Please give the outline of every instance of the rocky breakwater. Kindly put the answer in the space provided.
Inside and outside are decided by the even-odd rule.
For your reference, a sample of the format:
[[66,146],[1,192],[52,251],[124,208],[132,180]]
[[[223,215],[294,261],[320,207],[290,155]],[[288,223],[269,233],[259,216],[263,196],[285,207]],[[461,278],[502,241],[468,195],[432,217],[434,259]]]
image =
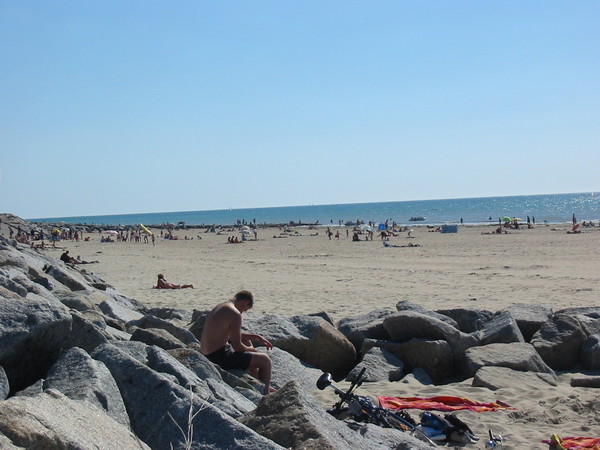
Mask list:
[[[573,309],[553,312],[549,306],[519,305],[497,312],[465,309],[429,311],[409,302],[399,301],[395,310],[385,309],[341,320],[337,327],[326,313],[292,317],[247,314],[245,325],[273,342],[273,385],[278,392],[263,398],[259,381],[244,373],[223,371],[199,353],[199,340],[207,311],[152,309],[115,291],[106,281],[11,240],[0,237],[0,448],[88,449],[93,448],[176,448],[311,448],[420,449],[424,444],[399,431],[333,419],[313,397],[315,382],[323,371],[331,372],[336,379],[351,378],[358,367],[365,367],[368,381],[397,381],[410,374],[423,383],[441,383],[472,378],[472,384],[496,390],[504,380],[534,379],[537,383],[555,383],[555,370],[600,368],[600,308]],[[598,377],[574,377],[574,384],[598,386]]]

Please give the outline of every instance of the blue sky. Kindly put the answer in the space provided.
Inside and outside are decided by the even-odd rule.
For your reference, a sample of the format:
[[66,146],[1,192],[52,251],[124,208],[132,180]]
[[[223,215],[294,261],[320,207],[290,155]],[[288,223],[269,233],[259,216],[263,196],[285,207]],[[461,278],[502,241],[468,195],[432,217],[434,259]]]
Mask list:
[[214,209],[598,191],[600,158],[600,2],[596,1],[379,1],[282,1],[222,2],[206,1],[0,2],[0,211],[30,218]]

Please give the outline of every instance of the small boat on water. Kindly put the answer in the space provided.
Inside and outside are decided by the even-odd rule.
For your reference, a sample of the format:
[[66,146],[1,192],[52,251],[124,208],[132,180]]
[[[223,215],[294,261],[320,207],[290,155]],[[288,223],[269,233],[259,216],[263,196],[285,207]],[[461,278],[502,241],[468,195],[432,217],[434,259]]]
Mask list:
[[421,216],[414,216],[409,219],[409,221],[413,222],[420,221],[424,221],[425,219],[425,217]]

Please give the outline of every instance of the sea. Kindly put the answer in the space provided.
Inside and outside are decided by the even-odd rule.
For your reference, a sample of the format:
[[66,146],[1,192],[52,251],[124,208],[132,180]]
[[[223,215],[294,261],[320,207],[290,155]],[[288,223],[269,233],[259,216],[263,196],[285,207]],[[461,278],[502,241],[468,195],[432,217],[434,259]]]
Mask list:
[[[331,226],[359,223],[384,223],[406,225],[425,224],[429,225],[452,224],[482,224],[497,223],[506,217],[519,219],[525,222],[528,218],[536,223],[564,223],[571,222],[574,214],[577,221],[600,220],[600,196],[593,192],[561,194],[508,196],[431,200],[297,206],[250,208],[195,211],[161,212],[109,215],[37,218],[27,220],[34,222],[122,226],[142,224],[149,225],[177,224],[183,222],[189,226],[195,226],[251,224],[317,224]],[[415,221],[410,218],[424,219]]]

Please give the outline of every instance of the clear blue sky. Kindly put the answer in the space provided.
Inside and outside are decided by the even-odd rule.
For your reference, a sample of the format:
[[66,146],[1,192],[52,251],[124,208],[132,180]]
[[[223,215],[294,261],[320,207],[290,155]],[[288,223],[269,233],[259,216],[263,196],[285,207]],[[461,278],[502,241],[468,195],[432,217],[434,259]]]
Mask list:
[[304,1],[4,1],[0,5],[0,210],[27,218],[339,203],[599,191],[600,187],[600,1],[588,1]]

